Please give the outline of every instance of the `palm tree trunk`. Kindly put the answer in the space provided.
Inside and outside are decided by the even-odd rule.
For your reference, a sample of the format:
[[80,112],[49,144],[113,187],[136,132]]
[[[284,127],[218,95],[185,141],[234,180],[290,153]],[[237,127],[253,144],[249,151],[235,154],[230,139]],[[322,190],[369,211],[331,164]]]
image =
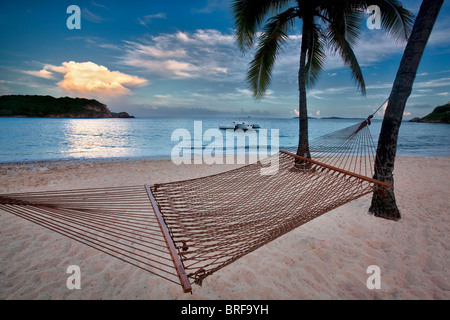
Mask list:
[[393,86],[385,113],[379,138],[377,150],[378,161],[375,165],[375,178],[379,180],[391,183],[393,187],[389,190],[376,190],[373,194],[371,206],[369,211],[376,216],[393,220],[399,220],[401,217],[400,212],[397,206],[394,191],[394,181],[393,174],[397,145],[398,135],[403,115],[407,100],[411,94],[412,88],[421,59],[433,27],[444,0],[424,0],[421,6],[413,27],[412,31],[404,52]]
[[298,155],[308,158],[310,158],[308,126],[307,104],[306,91],[306,57],[309,44],[308,30],[304,21],[302,36],[302,40],[300,58],[300,64],[298,76],[299,96],[299,141],[298,145],[297,154]]

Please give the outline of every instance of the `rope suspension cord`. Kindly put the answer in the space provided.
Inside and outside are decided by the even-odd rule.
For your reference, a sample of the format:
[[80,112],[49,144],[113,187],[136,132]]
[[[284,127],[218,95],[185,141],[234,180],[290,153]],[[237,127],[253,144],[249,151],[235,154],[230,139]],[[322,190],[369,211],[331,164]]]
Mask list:
[[388,98],[370,115],[368,117],[365,121],[361,123],[357,130],[356,130],[354,134],[361,130],[366,126],[371,124],[371,120],[376,113],[388,102],[389,98]]
[[[372,192],[376,188],[390,188],[389,184],[373,179],[373,165],[376,160],[373,141],[368,128],[369,120],[334,132],[310,142],[311,159],[298,156],[288,150],[280,152],[263,161],[251,164],[226,172],[200,178],[148,186],[114,187],[78,190],[32,192],[0,195],[0,209],[28,220],[101,251],[172,282],[181,284],[184,292],[190,292],[192,283],[201,285],[204,279],[218,270],[286,233],[331,210]],[[265,175],[260,172],[267,167],[267,163],[277,163],[276,174]],[[299,158],[312,164],[306,169],[297,168],[295,162]]]
[[387,98],[373,113],[371,116],[372,118],[389,100],[389,98]]

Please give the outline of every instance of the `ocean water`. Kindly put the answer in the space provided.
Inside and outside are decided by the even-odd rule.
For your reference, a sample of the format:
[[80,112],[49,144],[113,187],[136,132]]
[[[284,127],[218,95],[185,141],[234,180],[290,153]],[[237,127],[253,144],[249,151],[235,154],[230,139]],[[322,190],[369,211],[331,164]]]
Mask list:
[[[190,147],[193,153],[198,153],[214,143],[222,145],[225,152],[239,152],[237,147],[226,149],[226,131],[218,130],[219,124],[226,123],[237,119],[183,119],[161,118],[111,119],[64,119],[30,118],[0,118],[0,162],[15,162],[72,159],[124,159],[147,158],[168,158],[181,147]],[[437,157],[450,157],[450,124],[435,124],[403,122],[400,131],[397,155],[402,156]],[[295,147],[298,141],[298,119],[245,119],[252,123],[257,123],[262,127],[245,142],[244,149],[248,152],[254,152],[259,146],[269,145],[276,140],[272,128],[278,131],[280,149]],[[360,122],[356,119],[309,119],[309,130],[311,139],[318,137]],[[375,144],[381,127],[381,120],[374,120],[370,128]],[[219,138],[223,134],[223,141]]]

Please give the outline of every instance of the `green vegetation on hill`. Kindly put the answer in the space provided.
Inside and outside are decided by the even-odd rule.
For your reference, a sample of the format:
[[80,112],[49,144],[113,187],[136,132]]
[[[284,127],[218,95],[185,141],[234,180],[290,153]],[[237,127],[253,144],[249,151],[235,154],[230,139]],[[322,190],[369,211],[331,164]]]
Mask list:
[[51,96],[25,95],[8,95],[4,96],[0,96],[0,116],[7,117],[17,116],[32,117],[57,117],[80,118],[104,118],[131,117],[125,113],[111,113],[107,106],[95,100],[80,98],[71,98],[69,97],[55,98]]
[[422,118],[418,118],[418,117],[411,119],[410,122],[418,122],[439,123],[450,123],[450,103],[440,106],[436,107],[431,113],[426,116]]
[[436,107],[433,111],[433,112],[424,117],[423,120],[428,121],[436,121],[441,122],[450,123],[450,102],[446,104],[441,106]]

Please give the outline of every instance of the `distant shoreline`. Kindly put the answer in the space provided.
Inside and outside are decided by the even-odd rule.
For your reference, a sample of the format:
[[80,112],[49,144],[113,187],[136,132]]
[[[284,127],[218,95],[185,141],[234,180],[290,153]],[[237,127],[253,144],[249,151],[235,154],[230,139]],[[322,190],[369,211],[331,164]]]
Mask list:
[[12,119],[90,119],[94,120],[109,119],[134,119],[137,118],[133,116],[127,117],[79,117],[75,117],[55,116],[41,116],[43,117],[35,116],[21,116],[17,115],[19,116],[0,116],[0,119],[4,118],[5,119],[11,118]]
[[94,99],[76,98],[67,97],[57,98],[51,96],[29,95],[4,95],[0,97],[0,117],[59,118],[84,118],[88,119],[95,118],[135,118],[126,112],[111,112],[106,105]]

